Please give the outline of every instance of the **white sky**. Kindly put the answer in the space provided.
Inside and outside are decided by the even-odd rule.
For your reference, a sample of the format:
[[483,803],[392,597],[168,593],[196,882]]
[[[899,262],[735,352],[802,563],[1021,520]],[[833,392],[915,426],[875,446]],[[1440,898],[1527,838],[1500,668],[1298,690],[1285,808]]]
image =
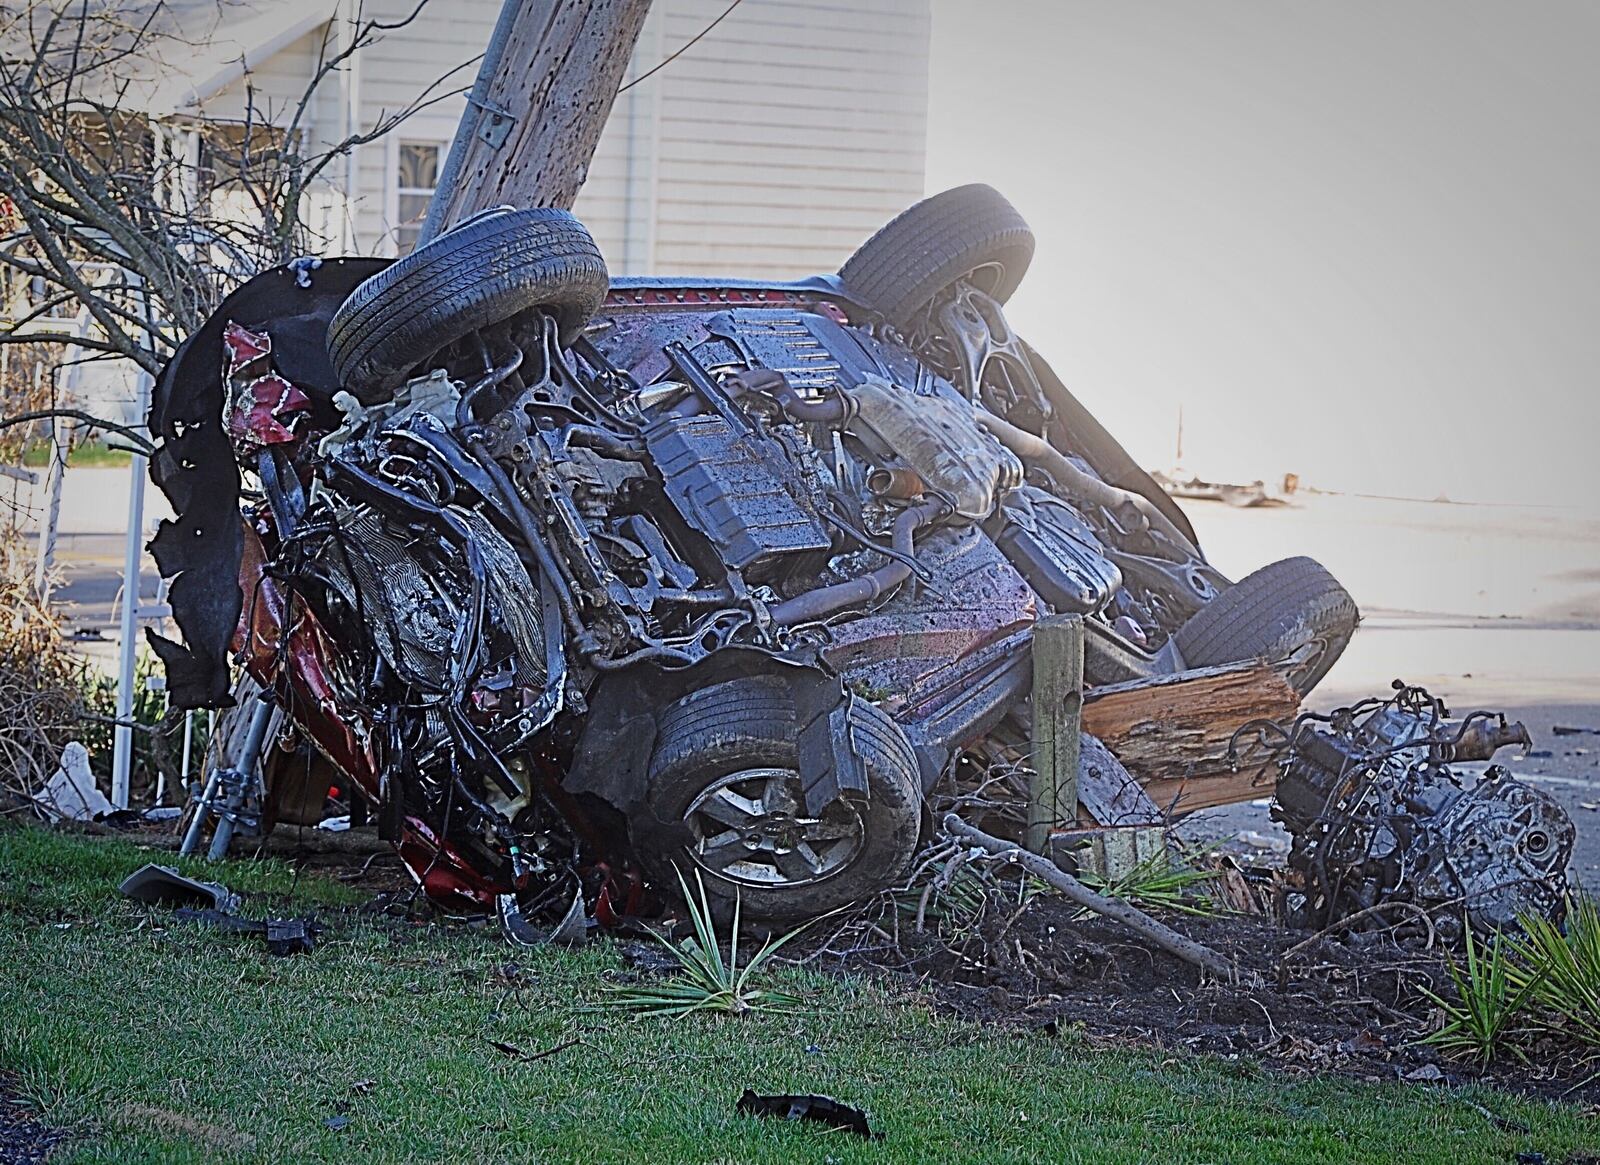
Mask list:
[[1238,0],[935,0],[928,190],[984,180],[1008,196],[1031,222],[1040,246],[1009,315],[1077,393],[1145,465],[1171,464],[1179,405],[1184,406],[1186,466],[1203,474],[1243,480],[1295,470],[1312,485],[1473,500],[1595,503],[1593,451],[1600,438],[1600,237],[1596,188],[1600,172],[1600,3],[1545,0],[1537,3]]

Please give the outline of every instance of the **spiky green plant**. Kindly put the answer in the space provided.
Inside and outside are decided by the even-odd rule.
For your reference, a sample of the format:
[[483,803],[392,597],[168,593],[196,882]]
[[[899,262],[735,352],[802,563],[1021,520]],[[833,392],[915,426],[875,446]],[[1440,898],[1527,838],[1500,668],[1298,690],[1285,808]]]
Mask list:
[[661,980],[612,986],[601,1006],[630,1010],[646,1016],[676,1018],[707,1011],[741,1016],[757,1010],[779,1010],[799,1005],[799,997],[764,985],[761,981],[774,954],[805,929],[797,929],[775,939],[770,938],[741,966],[739,961],[740,899],[736,895],[727,955],[724,960],[704,886],[697,870],[697,897],[692,897],[680,871],[678,877],[694,933],[677,944],[659,931],[651,930],[654,940],[667,949],[679,963],[678,973]]
[[1510,974],[1513,983],[1524,987],[1531,993],[1534,1025],[1600,1051],[1600,900],[1578,894],[1569,901],[1565,933],[1547,918],[1534,914],[1520,920],[1523,937],[1509,940],[1516,960]]
[[1459,999],[1450,1001],[1425,987],[1422,992],[1445,1012],[1445,1024],[1420,1042],[1439,1047],[1446,1055],[1489,1063],[1502,1051],[1508,1049],[1522,1059],[1522,1053],[1509,1041],[1523,1029],[1524,1013],[1537,988],[1539,974],[1514,962],[1513,941],[1498,933],[1485,941],[1467,932],[1464,962],[1449,958],[1447,968]]
[[1174,861],[1169,851],[1164,848],[1139,862],[1120,877],[1112,878],[1087,870],[1079,873],[1078,878],[1085,885],[1106,897],[1119,899],[1140,907],[1171,910],[1201,916],[1215,915],[1218,911],[1209,897],[1192,892],[1217,877],[1214,871],[1183,866]]

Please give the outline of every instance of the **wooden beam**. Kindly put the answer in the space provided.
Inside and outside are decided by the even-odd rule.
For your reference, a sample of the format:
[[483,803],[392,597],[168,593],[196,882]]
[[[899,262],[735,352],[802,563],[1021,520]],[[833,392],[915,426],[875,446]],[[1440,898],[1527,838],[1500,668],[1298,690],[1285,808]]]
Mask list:
[[1032,643],[1033,678],[1032,699],[1032,725],[1034,774],[1030,784],[1030,802],[1026,844],[1033,853],[1045,853],[1051,831],[1075,823],[1077,814],[1080,729],[1083,701],[1084,628],[1081,616],[1056,614],[1036,623]]
[[1085,695],[1083,730],[1100,738],[1137,779],[1160,808],[1180,815],[1200,808],[1246,800],[1270,791],[1275,771],[1264,755],[1248,756],[1249,735],[1240,737],[1242,762],[1236,772],[1228,757],[1229,745],[1240,728],[1256,718],[1287,722],[1297,714],[1301,697],[1276,668],[1264,664],[1248,663],[1203,669],[1092,689]]

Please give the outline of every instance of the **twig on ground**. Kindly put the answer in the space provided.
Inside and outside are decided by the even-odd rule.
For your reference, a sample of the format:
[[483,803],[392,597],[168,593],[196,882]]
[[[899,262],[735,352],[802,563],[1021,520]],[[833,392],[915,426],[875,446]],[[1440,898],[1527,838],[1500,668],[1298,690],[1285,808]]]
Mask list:
[[1099,895],[1046,859],[1023,850],[1015,844],[990,836],[949,813],[944,820],[944,829],[952,835],[971,842],[993,855],[1015,863],[1028,873],[1049,885],[1075,904],[1122,923],[1161,949],[1230,982],[1241,982],[1241,973],[1237,965],[1214,950],[1190,939],[1127,903]]

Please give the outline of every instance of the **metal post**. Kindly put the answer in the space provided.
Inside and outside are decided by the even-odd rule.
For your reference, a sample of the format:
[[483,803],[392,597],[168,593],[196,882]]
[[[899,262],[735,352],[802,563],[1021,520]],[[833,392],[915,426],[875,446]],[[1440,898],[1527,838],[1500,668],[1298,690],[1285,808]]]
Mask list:
[[183,728],[184,736],[181,755],[181,763],[180,782],[184,791],[188,788],[192,757],[192,736],[194,716],[194,710],[185,710],[183,721]]
[[[133,743],[131,722],[133,715],[140,589],[139,579],[143,548],[144,493],[148,458],[136,452],[131,457],[123,579],[123,592],[120,616],[120,651],[111,802],[117,808],[128,808]],[[141,368],[136,377],[136,414],[142,419],[148,412],[153,378]]]
[[39,549],[35,575],[35,591],[42,606],[48,602],[51,571],[57,539],[60,509],[67,455],[66,427],[60,417],[52,418],[50,460],[47,473],[45,510],[39,536]]
[[1077,812],[1084,655],[1084,627],[1080,615],[1060,615],[1044,618],[1035,625],[1033,639],[1032,739],[1034,776],[1031,783],[1029,814],[1025,843],[1031,852],[1047,855],[1051,831],[1075,825]]

